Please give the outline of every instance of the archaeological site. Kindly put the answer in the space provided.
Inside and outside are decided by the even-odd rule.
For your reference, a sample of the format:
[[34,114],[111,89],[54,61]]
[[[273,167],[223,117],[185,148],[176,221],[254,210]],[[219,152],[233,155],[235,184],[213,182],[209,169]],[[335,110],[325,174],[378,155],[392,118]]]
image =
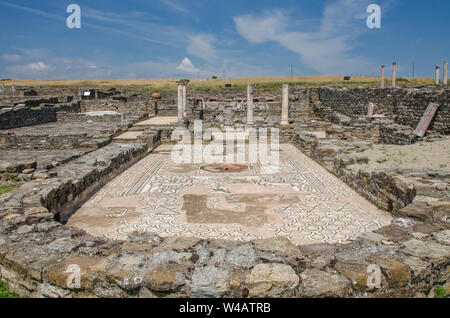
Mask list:
[[[404,316],[415,307],[446,315],[444,305],[450,297],[450,93],[448,82],[450,1],[388,0],[226,0],[37,1],[25,0],[0,0],[0,306],[5,317],[10,310],[17,317],[22,308],[45,314],[71,315],[93,314],[85,305],[92,304],[102,317],[123,310],[126,315],[216,317],[237,313],[284,317],[314,313],[329,309],[333,318],[341,308],[344,315],[393,314],[384,301]],[[37,303],[48,305],[49,309],[38,310]]]
[[[191,88],[188,80],[173,82],[173,89],[158,93],[136,93],[130,88],[96,88],[6,87],[0,101],[0,172],[2,191],[0,198],[0,279],[21,297],[224,297],[230,298],[365,297],[430,297],[438,286],[448,286],[450,271],[450,123],[448,86],[440,84],[417,87],[359,87],[275,85],[269,88],[227,86],[210,90]],[[256,144],[249,138],[252,133],[260,136]]]

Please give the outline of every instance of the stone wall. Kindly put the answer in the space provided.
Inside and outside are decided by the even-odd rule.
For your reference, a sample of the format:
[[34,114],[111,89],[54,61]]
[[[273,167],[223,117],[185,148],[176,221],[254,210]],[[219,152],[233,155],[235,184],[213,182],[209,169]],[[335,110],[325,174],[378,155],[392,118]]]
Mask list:
[[78,102],[65,105],[61,105],[50,107],[43,107],[31,108],[27,106],[8,108],[0,110],[0,130],[4,130],[22,127],[44,124],[57,121],[57,112],[80,112],[80,106]]
[[81,112],[86,113],[86,112],[103,111],[114,111],[120,113],[140,112],[141,113],[151,112],[152,103],[147,100],[135,101],[126,101],[128,102],[120,101],[116,101],[110,100],[106,101],[92,100],[82,100],[81,103]]
[[375,103],[375,114],[383,114],[389,118],[393,119],[396,123],[409,126],[415,129],[431,101],[441,105],[429,129],[444,134],[450,134],[450,128],[449,94],[450,90],[446,89],[432,88],[357,88],[333,88],[325,87],[317,89],[320,100],[324,106],[351,117],[360,116],[366,116],[369,102]]

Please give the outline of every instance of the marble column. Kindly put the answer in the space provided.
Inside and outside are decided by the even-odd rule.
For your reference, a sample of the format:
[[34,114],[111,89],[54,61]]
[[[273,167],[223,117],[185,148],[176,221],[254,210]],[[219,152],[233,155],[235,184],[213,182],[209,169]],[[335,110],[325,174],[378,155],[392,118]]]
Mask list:
[[289,86],[288,84],[284,84],[282,90],[282,109],[281,124],[282,126],[286,126],[289,125]]
[[385,86],[385,65],[382,65],[381,68],[381,88],[384,88]]
[[182,97],[183,103],[183,116],[186,117],[187,117],[187,113],[186,108],[187,107],[186,100],[186,85],[182,85],[183,89],[183,93]]
[[15,95],[16,91],[15,85],[13,83],[11,87],[12,95]]
[[446,85],[448,84],[448,61],[445,61],[444,63],[443,80],[443,84]]
[[395,62],[393,62],[393,66],[392,81],[392,87],[396,87],[396,71],[397,63]]
[[439,84],[440,82],[440,66],[436,66],[435,75],[435,84]]
[[179,84],[178,85],[178,120],[179,122],[183,122],[184,120],[183,103],[183,86],[185,85]]
[[247,119],[246,124],[248,125],[252,125],[254,124],[253,105],[253,89],[252,85],[248,85],[247,92]]

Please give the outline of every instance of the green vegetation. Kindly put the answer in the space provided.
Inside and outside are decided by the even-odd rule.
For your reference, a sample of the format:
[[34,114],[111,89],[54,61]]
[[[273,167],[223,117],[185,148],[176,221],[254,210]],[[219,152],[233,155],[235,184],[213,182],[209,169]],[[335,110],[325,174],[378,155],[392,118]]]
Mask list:
[[445,288],[441,286],[437,286],[434,291],[435,295],[435,298],[448,298],[447,294],[448,294],[446,289]]
[[0,186],[0,195],[7,193],[13,190],[14,187],[2,186]]
[[19,296],[13,292],[11,292],[7,286],[0,280],[0,298],[18,298]]
[[380,199],[379,198],[377,204],[378,202],[378,208],[380,209],[384,209],[384,204],[382,200]]

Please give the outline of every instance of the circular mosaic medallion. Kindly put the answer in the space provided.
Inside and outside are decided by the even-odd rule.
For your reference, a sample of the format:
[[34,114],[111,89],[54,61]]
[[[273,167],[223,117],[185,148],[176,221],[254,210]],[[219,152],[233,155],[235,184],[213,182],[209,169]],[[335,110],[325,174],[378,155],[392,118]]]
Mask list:
[[215,173],[230,173],[243,171],[249,169],[248,165],[232,164],[212,164],[205,166],[201,167],[202,170]]

